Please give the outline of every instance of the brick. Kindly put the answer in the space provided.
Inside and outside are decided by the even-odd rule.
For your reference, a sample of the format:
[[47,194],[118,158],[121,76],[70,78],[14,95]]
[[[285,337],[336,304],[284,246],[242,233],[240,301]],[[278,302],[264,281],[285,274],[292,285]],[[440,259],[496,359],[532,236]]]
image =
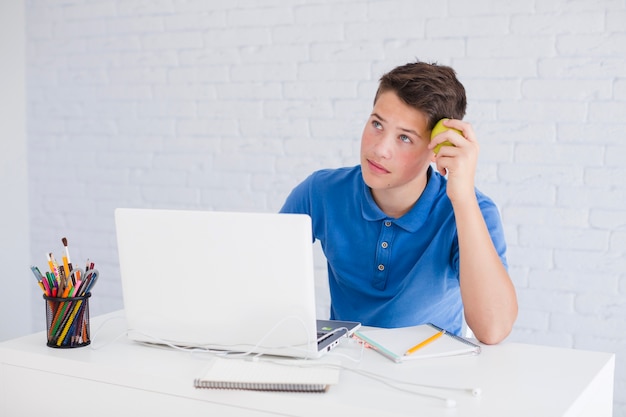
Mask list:
[[518,316],[518,318],[515,324],[515,328],[522,328],[526,330],[547,330],[549,327],[549,314],[545,312],[529,309],[524,309]]
[[445,3],[439,2],[434,3],[426,0],[387,0],[383,2],[368,2],[368,19],[375,22],[386,21],[396,22],[400,21],[404,23],[400,26],[405,26],[404,22],[409,22],[413,24],[420,19],[445,16],[448,9]]
[[[533,77],[537,75],[537,63],[536,59],[524,57],[480,57],[472,56],[470,57],[456,58],[454,67],[459,74],[465,77],[482,79],[491,82],[495,82],[499,79],[510,79],[515,81],[521,78]],[[462,44],[457,47],[462,47]]]
[[526,14],[512,15],[510,24],[511,32],[515,34],[534,35],[541,35],[546,34],[550,35],[575,33],[596,33],[604,31],[605,19],[605,14],[604,10],[599,11],[596,9],[584,13],[568,11],[564,13]]
[[198,115],[199,119],[226,119],[235,117],[238,119],[259,119],[263,117],[262,112],[262,103],[259,101],[247,101],[243,102],[239,100],[203,100],[201,101],[197,101]]
[[556,45],[560,53],[566,55],[600,57],[609,57],[620,56],[622,57],[626,55],[626,33],[611,33],[607,34],[606,32],[597,34],[577,34],[563,35],[558,37]]
[[335,43],[313,43],[310,48],[310,58],[314,61],[329,61],[333,62],[354,61],[359,61],[368,62],[372,60],[384,58],[383,45],[379,43],[365,42]]
[[612,123],[623,118],[626,113],[626,100],[621,102],[593,102],[589,103],[589,115],[588,120],[592,123],[601,123],[603,122]]
[[585,184],[596,187],[605,187],[618,188],[624,186],[624,182],[626,177],[626,167],[623,166],[611,168],[606,167],[592,167],[585,169]]
[[283,83],[277,82],[244,82],[223,84],[219,84],[214,87],[217,91],[217,96],[220,100],[225,99],[236,100],[234,99],[249,100],[272,99],[282,98],[283,87]]
[[308,81],[310,80],[315,81],[325,80],[345,81],[365,79],[370,78],[370,70],[369,63],[365,62],[316,62],[312,63],[303,63],[298,66],[298,79]]
[[532,36],[512,35],[507,36],[487,37],[472,37],[467,40],[467,54],[474,57],[505,58],[510,58],[531,57],[534,59],[553,56],[555,55],[556,47],[551,36],[536,35]]
[[202,33],[198,32],[170,32],[168,33],[144,35],[140,38],[142,49],[147,50],[152,50],[173,49],[177,50],[192,49],[199,49],[204,47],[204,41]]
[[471,3],[461,0],[449,0],[448,7],[451,15],[468,16],[466,17],[496,14],[514,15],[518,14],[531,13],[534,9],[532,4],[525,2],[501,2],[490,0],[475,0]]
[[509,98],[522,98],[522,82],[518,79],[497,79],[475,78],[469,78],[464,83],[467,97],[469,97],[471,101],[482,100],[499,100],[504,97]]
[[279,63],[284,62],[289,63],[306,61],[310,60],[309,46],[305,44],[286,45],[278,44],[270,44],[272,45],[252,46],[242,48],[237,56],[236,62],[240,61],[244,63]]
[[355,98],[357,95],[357,83],[354,81],[344,81],[346,82],[332,81],[325,82],[319,81],[314,81],[310,82],[289,82],[283,83],[283,92],[285,98],[290,99],[314,99],[321,98],[336,99]]
[[163,68],[130,68],[126,69],[111,69],[106,72],[106,77],[102,76],[104,80],[107,80],[114,84],[164,84],[167,80],[167,71]]
[[238,134],[238,124],[236,120],[231,120],[226,119],[222,120],[181,120],[176,123],[176,134],[184,136],[223,136],[227,135],[230,136]]
[[[623,167],[626,154],[626,146],[622,145],[624,141],[619,141],[620,145],[613,145],[609,144],[606,148],[606,155],[605,157],[606,165],[612,167]],[[609,135],[613,134],[617,137],[621,135],[624,132],[617,132],[620,127],[619,123],[614,125],[615,129],[609,130]],[[604,124],[601,128],[604,129]]]
[[623,254],[603,251],[571,250],[565,250],[557,249],[554,254],[554,258],[555,266],[562,268],[566,268],[574,273],[588,273],[586,272],[613,274],[622,274],[626,267],[626,261]]
[[[613,294],[605,294],[587,291],[587,292],[577,295],[575,302],[575,310],[581,314],[599,316],[606,319],[624,317],[626,314],[626,304],[622,303],[621,297],[616,292]],[[608,288],[616,288],[617,277],[613,277],[611,284],[614,284]]]
[[162,18],[167,32],[173,31],[196,30],[203,30],[219,28],[224,28],[227,26],[226,15],[226,11],[220,10],[209,10],[211,11],[204,10],[200,13],[186,13],[167,15]]
[[308,135],[309,129],[309,121],[306,119],[262,119],[258,120],[246,119],[240,121],[240,130],[243,137],[247,137],[266,138],[266,137],[279,138],[291,137],[295,135],[300,137],[303,133]]
[[567,206],[570,205],[582,205],[589,208],[615,209],[619,210],[623,209],[623,202],[626,201],[626,189],[622,187],[618,188],[603,188],[581,187],[570,187],[566,185],[562,185],[559,189],[558,204]]
[[168,186],[164,185],[152,186],[149,185],[141,187],[141,192],[142,200],[150,204],[156,204],[160,205],[167,204],[171,201],[175,201],[179,204],[183,203],[190,204],[197,203],[199,196],[199,190],[187,187],[182,187],[178,185],[174,186]]
[[229,27],[269,26],[293,24],[295,19],[293,9],[282,7],[261,7],[255,8],[251,7],[231,9],[227,13],[227,22]]
[[552,254],[544,248],[535,248],[526,246],[514,245],[510,244],[508,248],[507,257],[509,259],[509,263],[513,263],[513,265],[523,265],[528,268],[549,269],[552,265]]
[[618,279],[616,275],[590,271],[562,270],[544,270],[534,269],[530,272],[528,281],[530,287],[537,290],[560,291],[576,294],[575,302],[575,306],[579,306],[576,310],[582,313],[589,313],[580,309],[579,303],[582,297],[598,298],[612,293],[613,298],[617,296],[617,283]]
[[273,27],[271,34],[273,44],[309,44],[315,42],[333,42],[338,39],[342,39],[344,35],[344,24],[341,22],[332,23],[324,22],[318,22],[314,25],[304,25],[298,24],[292,25],[290,24]]
[[117,15],[117,6],[116,2],[110,1],[101,1],[103,2],[98,2],[86,4],[69,4],[62,8],[63,15],[64,19],[70,20],[103,18],[114,17]]
[[357,21],[366,21],[368,17],[368,7],[366,3],[362,3],[340,4],[342,3],[316,4],[311,4],[295,6],[294,11],[295,22],[301,24],[314,24],[320,21],[327,22],[338,22],[343,23]]
[[522,120],[536,122],[546,121],[569,122],[574,122],[582,120],[586,117],[587,108],[585,104],[581,102],[574,102],[562,99],[554,101],[533,100],[515,101],[506,100],[498,104],[498,111],[501,119],[505,121],[520,121]]
[[195,67],[173,68],[167,68],[167,83],[172,84],[205,83],[211,83],[226,82],[230,80],[229,74],[230,70],[228,66],[224,65],[216,65],[212,66]]
[[617,100],[626,101],[626,80],[622,79],[617,79],[619,80],[615,80],[613,89],[614,97]]
[[55,38],[60,39],[83,38],[103,36],[107,34],[106,20],[95,20],[91,19],[87,20],[68,21],[61,25],[56,25],[52,26],[51,35]]
[[537,310],[550,313],[552,315],[556,313],[569,313],[573,312],[574,302],[574,294],[566,291],[550,291],[534,289],[519,289],[517,292],[519,303],[523,305],[528,309]]
[[209,49],[191,50],[181,51],[177,54],[178,56],[177,60],[182,66],[197,67],[214,66],[220,64],[228,64],[239,59],[239,52],[235,49],[231,47],[229,48],[224,48],[219,46]]
[[596,56],[582,55],[577,53],[573,56],[563,57],[558,56],[540,60],[537,64],[538,72],[542,77],[559,78],[593,78],[591,79],[622,77],[626,77],[626,59],[623,55],[611,56]]
[[86,40],[87,45],[86,48],[87,51],[105,51],[103,52],[111,51],[115,52],[124,51],[139,51],[142,47],[140,39],[138,36],[131,36],[120,35],[116,36],[112,36],[99,38],[91,38]]
[[626,232],[621,230],[617,231],[613,231],[610,236],[609,243],[609,251],[617,253],[625,254],[626,244]]
[[[269,118],[329,118],[333,116],[333,104],[328,100],[308,100],[302,99],[300,100],[265,100],[262,105],[263,111],[263,116]],[[241,104],[237,103],[237,106]]]
[[606,18],[606,30],[613,32],[622,32],[626,31],[626,25],[623,23],[626,22],[626,10],[622,9],[620,10],[614,10],[609,13],[607,13]]
[[210,29],[203,32],[204,43],[209,47],[219,46],[220,47],[233,47],[246,46],[267,45],[271,43],[271,32],[269,28],[265,27],[230,28],[220,29],[222,30]]
[[509,16],[505,15],[488,15],[486,16],[479,16],[469,19],[465,16],[453,17],[449,16],[427,19],[426,24],[426,32],[429,38],[474,37],[483,37],[488,35],[496,37],[506,35],[511,32],[509,20]]
[[[596,151],[598,147],[591,145],[582,144],[538,143],[531,143],[529,144],[521,144],[516,147],[515,157],[516,161],[534,165],[541,168],[544,163],[549,160],[549,163],[553,164],[553,168],[558,169],[559,165],[566,166],[571,166],[573,161],[586,160],[586,165],[598,166],[602,164],[603,155]],[[571,167],[580,169],[580,165]],[[572,177],[563,177],[567,179]]]
[[272,64],[257,64],[235,65],[230,68],[230,79],[235,82],[258,81],[274,81],[278,82],[283,81],[292,81],[297,79],[298,72],[299,72],[296,64],[278,63]]
[[553,226],[542,226],[538,227],[534,226],[525,225],[519,227],[519,240],[521,244],[530,245],[534,245],[539,248],[549,248],[558,247],[565,250],[600,251],[606,250],[608,245],[609,233],[608,231],[590,229],[591,228],[557,228]]
[[565,99],[572,100],[596,100],[609,99],[611,96],[611,80],[591,80],[569,79],[565,80],[557,79],[543,79],[526,80],[522,83],[522,93],[524,98],[532,99],[553,100],[561,100]]
[[612,230],[620,228],[624,224],[624,220],[626,217],[626,209],[622,208],[621,210],[617,210],[595,209],[590,210],[589,219],[589,223],[592,227],[601,229]]
[[589,211],[583,207],[556,207],[549,205],[542,206],[532,206],[526,207],[518,206],[508,207],[502,210],[502,215],[505,223],[510,219],[526,225],[541,226],[555,226],[560,228],[585,227],[590,225],[589,217],[590,217]]
[[128,34],[132,33],[136,34],[153,33],[159,33],[164,31],[165,24],[163,16],[134,16],[130,18],[122,18],[120,17],[106,20],[107,33],[114,35]]
[[[443,64],[450,64],[446,61],[452,56],[465,56],[466,48],[466,42],[462,39],[419,39],[409,38],[404,40],[386,40],[383,45],[383,49],[385,62],[385,72],[392,69],[395,65],[401,65],[419,59],[426,62],[435,62]],[[382,59],[372,55],[372,60]],[[365,56],[361,59],[368,59]]]
[[551,328],[570,333],[576,335],[581,333],[580,329],[585,329],[584,334],[590,336],[594,336],[608,338],[623,331],[626,325],[626,320],[622,317],[613,317],[607,318],[596,315],[566,314],[559,313],[553,313],[551,317]]
[[341,36],[336,36],[328,41],[332,41],[343,38],[343,32],[345,32],[345,39],[348,41],[361,41],[380,42],[381,40],[392,39],[418,38],[423,39],[426,33],[425,22],[424,18],[414,20],[406,24],[399,24],[398,19],[394,20],[394,24],[381,24],[379,15],[377,15],[366,22],[345,23]]
[[140,16],[148,14],[169,14],[175,11],[173,3],[167,0],[150,0],[146,1],[142,0],[125,0],[122,4],[117,4],[117,8],[121,16]]
[[188,84],[184,85],[157,85],[153,86],[154,98],[158,99],[181,100],[194,100],[213,99],[217,97],[216,89],[215,86],[207,84]]
[[[557,134],[557,140],[562,143],[573,142],[592,144],[596,146],[596,149],[600,150],[602,144],[606,145],[607,151],[605,157],[605,163],[612,166],[618,160],[623,162],[623,157],[626,157],[626,153],[622,154],[620,159],[620,149],[626,152],[626,147],[611,146],[611,144],[621,144],[624,142],[620,138],[624,128],[617,123],[604,123],[600,126],[594,123],[566,122],[568,123],[559,123]],[[612,158],[615,154],[616,159]]]

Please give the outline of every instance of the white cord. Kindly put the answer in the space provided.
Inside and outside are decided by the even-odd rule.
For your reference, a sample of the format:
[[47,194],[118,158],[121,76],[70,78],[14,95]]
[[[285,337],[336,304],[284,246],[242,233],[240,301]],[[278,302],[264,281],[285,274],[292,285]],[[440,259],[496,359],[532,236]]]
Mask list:
[[[468,388],[450,387],[412,382],[404,381],[367,371],[351,368],[343,365],[313,360],[307,356],[298,361],[287,360],[283,361],[273,360],[266,357],[262,360],[286,366],[309,367],[321,367],[334,368],[350,372],[375,381],[401,392],[444,401],[447,407],[456,407],[456,400],[449,398],[408,389],[403,386],[468,392],[475,397],[480,396],[482,392],[480,388]],[[228,350],[226,345],[223,350],[212,349],[200,346],[190,347],[181,346],[132,329],[127,330],[121,333],[101,346],[95,347],[93,343],[88,346],[92,349],[97,350],[109,345],[129,333],[134,332],[154,341],[155,342],[142,342],[148,345],[155,346],[164,346],[176,350],[189,353],[193,356],[198,353],[207,354],[228,358],[239,358],[252,355],[252,360],[257,360],[265,355],[256,352],[261,345],[277,328],[290,319],[296,319],[306,332],[305,324],[299,317],[289,316],[281,320],[266,333],[252,348],[245,352]],[[355,358],[333,351],[331,355],[345,358],[356,363],[361,363],[365,346],[361,343],[359,357]],[[105,324],[112,320],[124,318],[113,316],[102,322],[92,335],[92,340]],[[348,332],[348,328],[342,327],[333,330],[330,334],[340,331]],[[312,341],[311,335],[307,333],[307,345]],[[288,348],[299,349],[294,346],[284,346]]]

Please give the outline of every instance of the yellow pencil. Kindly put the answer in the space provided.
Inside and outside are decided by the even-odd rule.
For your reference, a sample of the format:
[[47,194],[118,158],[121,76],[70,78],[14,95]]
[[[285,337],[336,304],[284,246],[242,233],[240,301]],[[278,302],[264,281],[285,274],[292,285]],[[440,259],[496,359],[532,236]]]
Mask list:
[[445,330],[442,330],[437,333],[414,346],[406,351],[404,355],[407,356],[412,354],[416,351],[434,341],[440,337],[445,333]]
[[80,308],[83,300],[78,300],[80,301],[77,301],[71,314],[57,341],[57,346],[61,346],[70,328],[74,321],[78,311]]

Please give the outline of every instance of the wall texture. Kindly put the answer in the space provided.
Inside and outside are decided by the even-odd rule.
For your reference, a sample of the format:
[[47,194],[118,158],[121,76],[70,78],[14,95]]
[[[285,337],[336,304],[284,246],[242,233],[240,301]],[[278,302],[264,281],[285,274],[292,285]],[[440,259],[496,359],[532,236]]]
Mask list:
[[[313,169],[357,164],[360,133],[370,110],[377,79],[385,71],[416,58],[453,65],[469,92],[468,120],[473,123],[482,146],[477,185],[500,204],[508,238],[510,268],[520,299],[520,316],[510,340],[583,349],[617,352],[615,416],[626,416],[626,143],[626,4],[624,0],[465,1],[265,0],[256,1],[164,0],[27,0],[27,114],[33,263],[45,266],[45,252],[61,253],[63,235],[70,241],[73,261],[94,260],[103,275],[92,300],[92,315],[122,308],[112,210],[121,206],[257,211],[277,211],[289,190]],[[34,328],[44,328],[43,305],[33,305]]]
[[0,2],[0,144],[2,151],[0,155],[0,194],[3,202],[0,219],[0,265],[3,265],[0,281],[1,288],[10,289],[10,296],[5,298],[0,305],[0,341],[30,333],[31,318],[30,313],[31,296],[38,295],[38,301],[43,302],[40,294],[31,293],[28,289],[37,288],[28,267],[30,255],[29,234],[27,157],[25,71],[25,17],[23,0]]

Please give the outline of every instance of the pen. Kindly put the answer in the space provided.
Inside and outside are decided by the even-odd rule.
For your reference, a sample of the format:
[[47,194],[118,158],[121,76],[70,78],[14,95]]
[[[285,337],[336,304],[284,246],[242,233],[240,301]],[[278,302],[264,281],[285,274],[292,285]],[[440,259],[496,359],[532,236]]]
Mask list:
[[31,270],[37,281],[38,286],[41,288],[44,293],[48,293],[46,287],[43,282],[44,278],[39,270],[36,266],[31,266]]
[[416,351],[436,340],[444,334],[445,334],[445,330],[441,330],[432,336],[419,343],[406,351],[404,355],[407,356],[412,354]]
[[378,352],[384,356],[388,358],[397,363],[401,362],[401,357],[392,352],[370,338],[364,335],[359,331],[354,332],[353,337],[359,339],[366,344],[366,346]]
[[51,272],[46,272],[46,277],[48,281],[48,285],[51,290],[51,295],[52,297],[56,297],[57,295],[58,283]]

